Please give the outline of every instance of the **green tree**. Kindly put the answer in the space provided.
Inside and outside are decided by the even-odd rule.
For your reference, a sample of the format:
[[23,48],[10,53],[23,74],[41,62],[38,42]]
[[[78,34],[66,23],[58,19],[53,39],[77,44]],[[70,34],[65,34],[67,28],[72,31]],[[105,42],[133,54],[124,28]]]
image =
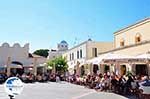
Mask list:
[[32,53],[40,56],[47,57],[49,53],[48,54],[49,50],[47,49],[40,49],[35,51]]
[[54,59],[47,62],[47,65],[51,67],[52,68],[54,68],[55,66],[56,72],[61,72],[62,73],[68,70],[68,67],[66,59],[61,56],[62,57],[58,57]]

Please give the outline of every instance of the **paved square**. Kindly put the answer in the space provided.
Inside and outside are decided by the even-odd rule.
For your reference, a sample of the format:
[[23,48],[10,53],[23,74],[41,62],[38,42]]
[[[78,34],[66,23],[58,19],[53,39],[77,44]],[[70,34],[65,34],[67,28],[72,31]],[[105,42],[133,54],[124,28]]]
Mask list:
[[[24,89],[21,95],[17,96],[16,99],[114,99],[112,98],[119,99],[126,99],[128,98],[111,93],[97,92],[93,90],[85,88],[82,86],[74,85],[69,83],[63,82],[59,83],[50,82],[46,83],[41,83],[25,84],[25,85]],[[4,89],[3,85],[0,85],[0,99],[9,99],[7,95],[4,91]]]

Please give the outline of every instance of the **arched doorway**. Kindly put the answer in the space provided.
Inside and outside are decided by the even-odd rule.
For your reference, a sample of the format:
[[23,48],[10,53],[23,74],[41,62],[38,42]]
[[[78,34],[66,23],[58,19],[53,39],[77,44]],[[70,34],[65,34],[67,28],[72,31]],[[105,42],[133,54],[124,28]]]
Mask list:
[[16,75],[17,74],[22,75],[24,72],[23,64],[21,62],[17,61],[12,61],[11,63],[10,70],[11,74]]
[[93,73],[96,74],[97,74],[97,72],[99,69],[97,64],[93,64]]

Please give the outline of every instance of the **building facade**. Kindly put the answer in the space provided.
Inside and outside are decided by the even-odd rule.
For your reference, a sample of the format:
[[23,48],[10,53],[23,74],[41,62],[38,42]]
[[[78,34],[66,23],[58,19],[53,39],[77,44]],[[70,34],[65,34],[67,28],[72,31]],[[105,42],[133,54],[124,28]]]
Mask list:
[[[33,66],[40,67],[40,64],[44,64],[42,63],[46,62],[46,58],[39,56],[33,55],[29,53],[29,44],[25,44],[22,48],[20,45],[21,44],[16,43],[12,46],[11,46],[7,43],[3,43],[0,47],[0,72],[6,72],[7,70],[7,74],[10,75],[10,73],[18,73],[22,74],[24,72],[29,72],[29,68],[35,71]],[[36,59],[36,63],[35,61]]]
[[98,53],[103,52],[110,50],[113,46],[113,43],[109,42],[97,42],[93,41],[90,39],[86,41],[76,46],[75,46],[64,53],[63,56],[64,57],[67,59],[70,72],[75,73],[78,75],[82,75],[87,73],[91,71],[90,70],[89,68],[90,68],[87,64],[86,66],[86,61],[93,58],[98,56]]
[[62,41],[58,44],[57,45],[57,50],[51,49],[50,48],[49,54],[47,58],[49,59],[47,60],[51,60],[57,57],[62,56],[63,53],[68,50],[68,43],[67,42],[63,40],[64,41]]
[[[99,53],[100,55],[102,54],[111,53],[125,55],[133,56],[137,56],[143,54],[144,54],[150,51],[150,28],[149,30],[150,24],[150,18],[147,18],[134,24],[120,30],[114,33],[114,49],[106,52],[104,53]],[[150,68],[149,64],[143,63],[134,63],[134,65],[132,64],[126,63],[128,64],[121,63],[119,67],[120,75],[123,69],[124,70],[129,70],[133,73],[136,74],[147,75],[149,74],[150,76]]]

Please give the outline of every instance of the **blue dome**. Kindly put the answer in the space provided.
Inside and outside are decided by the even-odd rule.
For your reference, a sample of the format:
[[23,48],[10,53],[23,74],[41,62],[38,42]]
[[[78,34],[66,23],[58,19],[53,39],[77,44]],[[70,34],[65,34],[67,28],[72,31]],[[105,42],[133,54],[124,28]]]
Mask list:
[[66,44],[68,43],[64,40],[62,40],[61,42],[62,44]]

